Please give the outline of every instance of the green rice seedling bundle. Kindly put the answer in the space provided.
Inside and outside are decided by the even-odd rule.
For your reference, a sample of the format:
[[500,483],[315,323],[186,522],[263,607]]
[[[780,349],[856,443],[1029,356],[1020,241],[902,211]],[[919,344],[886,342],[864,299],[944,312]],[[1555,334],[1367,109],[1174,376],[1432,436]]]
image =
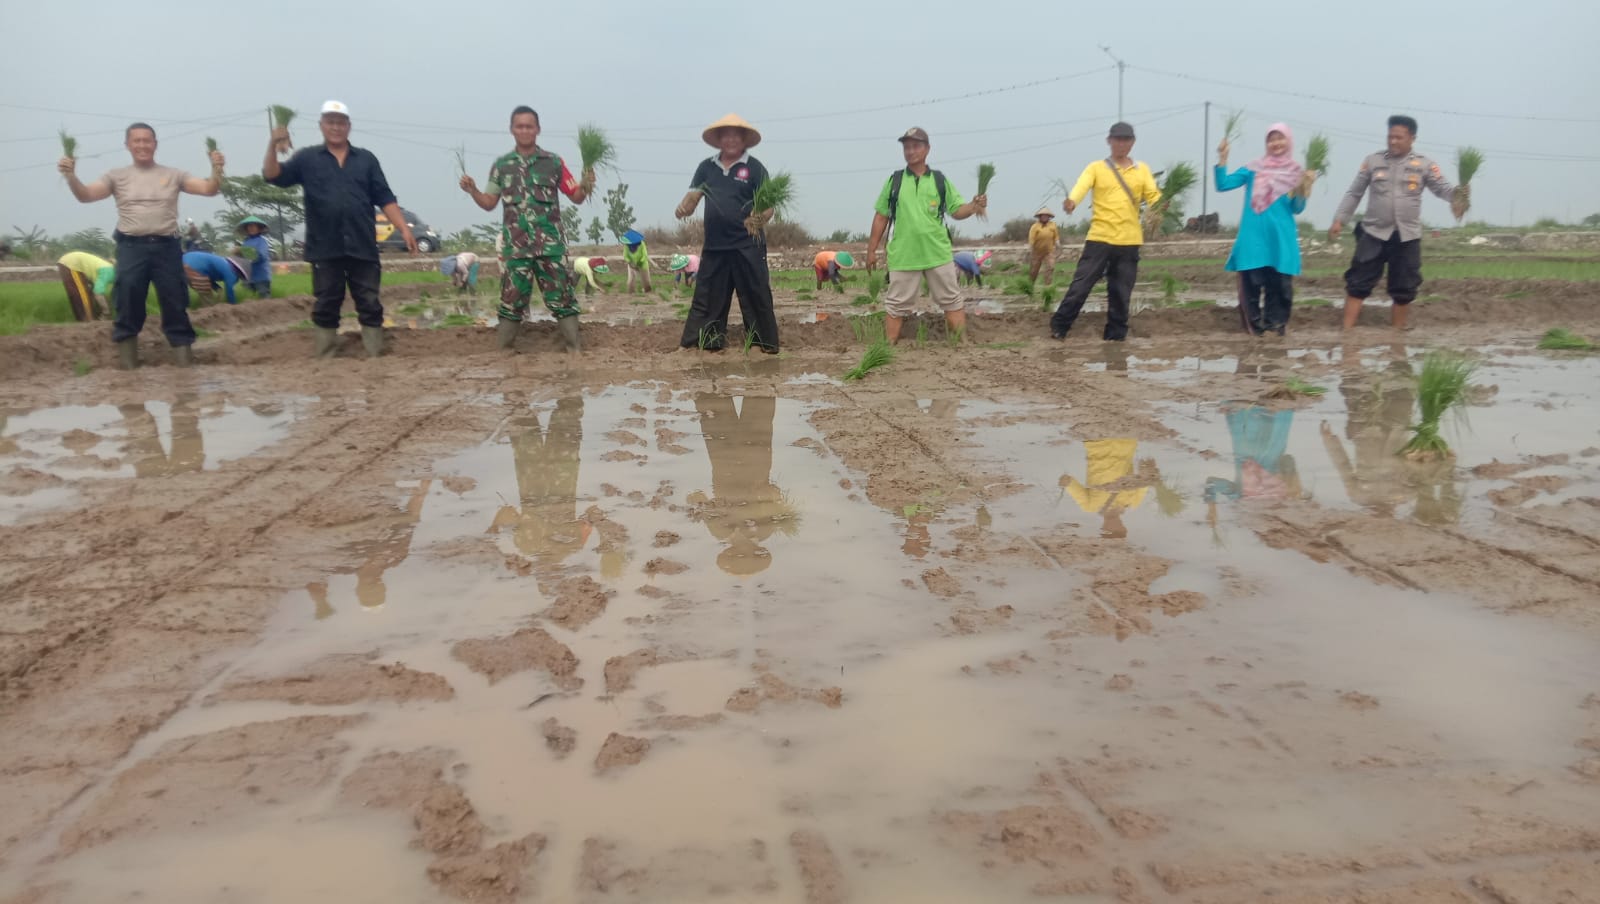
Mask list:
[[1442,459],[1453,455],[1440,432],[1441,421],[1447,413],[1463,411],[1467,398],[1468,381],[1476,370],[1476,362],[1458,352],[1447,350],[1433,350],[1425,356],[1418,377],[1416,390],[1419,412],[1419,423],[1411,427],[1413,438],[1399,451],[1410,459],[1423,461]]
[[[297,115],[295,110],[283,105],[273,105],[268,109],[274,125],[278,128],[287,128]],[[293,147],[292,140],[286,138],[279,141],[277,150],[281,153]]]
[[617,157],[615,148],[602,130],[592,124],[583,124],[578,129],[577,136],[581,165],[584,172],[606,169],[615,171]]
[[1326,135],[1322,133],[1316,133],[1308,141],[1306,153],[1305,167],[1308,172],[1314,172],[1320,177],[1325,177],[1328,173],[1330,165],[1330,159],[1331,143]]
[[874,369],[889,365],[894,359],[895,351],[886,339],[881,338],[872,342],[864,351],[858,364],[841,376],[843,380],[849,382],[861,380]]
[[[997,171],[992,163],[980,163],[977,169],[977,195],[986,195],[988,187]],[[980,219],[987,219],[987,213],[979,213]]]
[[1484,154],[1473,146],[1465,146],[1458,149],[1457,156],[1458,179],[1457,186],[1461,197],[1454,207],[1457,221],[1460,222],[1470,208],[1470,183],[1484,162]]
[[[752,215],[770,211],[773,216],[782,216],[788,212],[794,201],[793,178],[788,172],[780,172],[771,176],[758,186],[753,196],[752,207]],[[747,230],[752,236],[760,234],[760,229],[755,227],[753,220],[747,220]]]

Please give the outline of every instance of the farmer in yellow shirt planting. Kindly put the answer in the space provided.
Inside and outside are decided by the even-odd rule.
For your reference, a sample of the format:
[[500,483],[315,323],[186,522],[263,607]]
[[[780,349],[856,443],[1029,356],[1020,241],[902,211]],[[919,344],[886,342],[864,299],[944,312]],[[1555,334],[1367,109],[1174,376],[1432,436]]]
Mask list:
[[113,263],[90,253],[78,251],[65,254],[58,261],[58,269],[71,309],[76,320],[82,322],[97,319],[109,310],[109,291],[114,283],[115,271]]
[[1065,339],[1094,286],[1105,277],[1109,302],[1103,340],[1123,341],[1127,334],[1132,290],[1136,281],[1139,254],[1144,235],[1144,211],[1152,210],[1161,195],[1150,169],[1130,156],[1136,138],[1132,125],[1120,121],[1111,127],[1107,140],[1111,155],[1086,167],[1062,206],[1070,215],[1089,193],[1093,192],[1093,213],[1090,229],[1072,281],[1050,323],[1052,339]]

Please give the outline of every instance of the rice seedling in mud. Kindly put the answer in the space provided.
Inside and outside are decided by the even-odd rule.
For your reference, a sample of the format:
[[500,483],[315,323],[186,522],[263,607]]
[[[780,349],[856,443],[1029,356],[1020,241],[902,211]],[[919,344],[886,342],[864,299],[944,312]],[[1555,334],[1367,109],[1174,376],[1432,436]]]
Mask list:
[[718,341],[720,337],[716,327],[709,324],[700,328],[697,337],[697,347],[702,351],[711,349],[718,346]]
[[[787,213],[794,203],[793,177],[787,172],[782,171],[770,177],[759,185],[754,193],[752,203],[752,215],[770,211],[774,217],[780,217]],[[752,236],[760,234],[761,230],[754,227],[754,219],[746,219],[746,229]]]
[[895,353],[893,348],[884,337],[874,341],[865,349],[859,362],[852,368],[842,375],[842,380],[849,382],[857,381],[862,379],[873,370],[890,364],[894,359]]
[[1470,183],[1484,162],[1484,154],[1478,149],[1471,146],[1465,146],[1458,149],[1457,156],[1458,179],[1457,184],[1461,197],[1453,210],[1459,224],[1470,208]]
[[[988,187],[995,174],[996,170],[992,163],[980,163],[977,168],[977,195],[986,195]],[[987,213],[979,212],[979,219],[987,220]]]
[[679,320],[687,320],[690,310],[690,303],[679,302],[672,305],[675,318]]
[[59,131],[59,136],[62,147],[63,156],[69,159],[75,159],[77,147],[77,139],[69,134],[64,128]]
[[1266,393],[1264,397],[1274,399],[1294,399],[1306,397],[1319,397],[1327,393],[1327,388],[1322,386],[1310,383],[1304,380],[1297,375],[1290,375],[1283,384]]
[[1019,295],[1025,298],[1032,298],[1035,291],[1035,285],[1032,279],[1024,275],[1019,275],[1011,278],[1007,288],[1007,294]]
[[1161,281],[1164,304],[1169,307],[1177,305],[1178,295],[1184,284],[1172,274],[1162,274]]
[[928,343],[929,333],[927,321],[919,317],[915,337],[915,346],[919,348],[925,347]]
[[592,124],[579,125],[577,137],[581,165],[583,172],[605,170],[616,171],[616,150],[603,131]]
[[1419,423],[1410,427],[1413,437],[1399,451],[1407,458],[1416,461],[1435,461],[1454,456],[1440,432],[1441,420],[1452,411],[1463,417],[1468,400],[1468,381],[1476,370],[1477,363],[1460,352],[1448,350],[1433,350],[1425,355],[1417,380],[1416,394],[1419,412]]
[[1544,350],[1568,350],[1587,351],[1597,349],[1596,344],[1566,328],[1558,327],[1547,331],[1538,344],[1538,348]]
[[742,329],[742,352],[745,357],[748,358],[752,347],[754,346],[757,336],[756,330],[744,326]]
[[1314,173],[1319,177],[1325,177],[1328,173],[1330,166],[1331,143],[1324,133],[1316,133],[1309,140],[1307,145],[1305,165],[1306,171]]
[[958,347],[964,343],[966,331],[966,328],[949,328],[947,325],[946,334],[946,342],[947,346],[953,349]]
[[[297,115],[296,111],[284,105],[272,105],[268,111],[276,128],[287,128]],[[279,153],[285,152],[294,146],[291,139],[285,138],[278,143],[277,149]]]
[[886,339],[885,315],[881,313],[850,317],[848,321],[852,333],[857,340],[870,344],[877,341]]

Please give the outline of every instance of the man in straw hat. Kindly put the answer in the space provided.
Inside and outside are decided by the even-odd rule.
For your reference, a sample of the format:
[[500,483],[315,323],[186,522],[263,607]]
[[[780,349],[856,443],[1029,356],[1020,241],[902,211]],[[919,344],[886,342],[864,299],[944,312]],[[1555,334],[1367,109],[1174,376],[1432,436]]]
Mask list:
[[877,249],[890,232],[886,255],[889,280],[883,296],[887,313],[885,324],[886,337],[891,344],[898,340],[904,318],[911,314],[920,284],[925,277],[933,300],[943,310],[952,337],[965,330],[964,300],[958,284],[951,241],[944,217],[961,220],[986,210],[987,197],[980,195],[967,204],[940,171],[928,167],[929,137],[923,129],[913,127],[899,137],[906,166],[890,175],[879,194],[864,263],[870,272],[875,266]]
[[843,293],[841,271],[854,265],[853,256],[848,252],[838,252],[823,250],[814,257],[813,266],[817,290],[820,290],[824,282],[831,282],[837,292]]
[[732,297],[737,290],[744,329],[755,333],[754,343],[769,354],[779,351],[778,325],[774,313],[763,229],[773,212],[753,210],[755,190],[769,177],[766,168],[748,151],[760,143],[761,134],[737,114],[729,114],[703,130],[702,139],[719,153],[700,162],[691,180],[691,187],[674,212],[680,220],[692,216],[703,196],[707,202],[704,226],[705,236],[691,309],[679,344],[684,348],[723,349]]
[[566,265],[566,246],[561,232],[558,190],[576,205],[585,202],[596,181],[592,169],[583,173],[581,182],[574,179],[560,156],[537,146],[541,128],[538,113],[524,104],[513,109],[509,127],[516,146],[493,163],[485,192],[479,190],[472,176],[462,175],[458,183],[482,210],[492,211],[497,204],[502,204],[502,290],[497,339],[501,348],[512,349],[537,283],[546,308],[555,316],[558,330],[571,353],[580,350],[579,322],[573,275]]
[[251,289],[260,297],[268,297],[271,293],[271,248],[267,237],[268,225],[257,216],[247,216],[237,224],[236,231],[244,234],[240,244],[254,253],[253,259],[249,254],[243,255],[250,260],[250,271],[248,281]]
[[1093,212],[1091,224],[1072,281],[1050,323],[1052,339],[1064,340],[1093,288],[1103,276],[1107,282],[1108,304],[1103,340],[1122,341],[1127,336],[1131,294],[1136,280],[1140,249],[1145,237],[1141,204],[1151,211],[1162,195],[1149,168],[1131,157],[1135,136],[1133,127],[1124,121],[1111,125],[1107,140],[1111,156],[1087,165],[1062,205],[1069,215],[1093,191]]
[[1036,282],[1042,273],[1046,284],[1050,283],[1053,276],[1056,250],[1059,239],[1059,228],[1054,222],[1053,212],[1046,206],[1040,208],[1035,215],[1036,222],[1030,226],[1028,240],[1030,251],[1030,281]]
[[370,359],[382,355],[384,313],[380,295],[382,275],[373,210],[377,206],[400,231],[407,249],[415,256],[419,250],[409,225],[374,153],[350,144],[351,120],[349,108],[338,100],[327,100],[320,109],[319,127],[325,143],[301,149],[280,163],[278,150],[289,145],[288,127],[274,127],[264,159],[262,175],[268,183],[284,189],[302,185],[305,211],[305,258],[312,266],[314,354],[321,359],[335,355],[341,312],[347,290],[356,308],[364,350]]

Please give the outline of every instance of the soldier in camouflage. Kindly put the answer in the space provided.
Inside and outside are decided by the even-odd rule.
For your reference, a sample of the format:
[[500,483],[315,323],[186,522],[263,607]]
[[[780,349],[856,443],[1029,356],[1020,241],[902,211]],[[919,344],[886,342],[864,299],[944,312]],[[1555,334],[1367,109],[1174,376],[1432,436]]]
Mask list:
[[519,106],[511,113],[511,129],[516,149],[494,161],[485,191],[480,191],[471,175],[462,175],[459,186],[483,209],[491,212],[498,203],[502,206],[501,246],[503,257],[501,301],[498,332],[500,347],[512,348],[529,305],[536,284],[546,307],[556,317],[558,328],[570,351],[579,350],[578,307],[574,291],[575,279],[565,260],[566,246],[561,230],[558,190],[574,203],[585,202],[594,184],[594,172],[585,170],[581,183],[575,180],[560,157],[537,146],[540,125],[537,113],[531,107]]

